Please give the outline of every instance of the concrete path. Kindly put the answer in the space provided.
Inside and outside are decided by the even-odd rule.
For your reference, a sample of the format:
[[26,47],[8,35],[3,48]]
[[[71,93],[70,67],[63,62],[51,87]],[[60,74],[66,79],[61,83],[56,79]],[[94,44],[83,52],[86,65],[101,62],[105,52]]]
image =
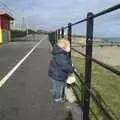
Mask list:
[[67,113],[64,108],[63,104],[57,103],[56,104],[52,102],[51,93],[49,92],[50,88],[50,82],[48,79],[47,73],[50,56],[49,51],[48,36],[39,36],[34,42],[30,41],[31,42],[15,42],[0,46],[0,80],[2,80],[13,68],[40,40],[42,41],[37,47],[12,75],[2,86],[0,89],[0,120],[67,120]]

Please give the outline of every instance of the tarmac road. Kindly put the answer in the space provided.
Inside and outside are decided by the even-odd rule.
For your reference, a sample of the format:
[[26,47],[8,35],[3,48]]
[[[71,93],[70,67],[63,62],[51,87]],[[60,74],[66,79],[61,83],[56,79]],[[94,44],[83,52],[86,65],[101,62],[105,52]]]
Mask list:
[[2,46],[0,46],[0,80],[2,80],[13,68],[22,58],[28,54],[31,49],[40,41],[42,41],[40,43],[35,49],[25,60],[7,80],[2,86],[0,89],[0,120],[67,120],[67,113],[64,108],[63,104],[58,103],[54,103],[52,102],[51,93],[49,92],[50,88],[50,82],[47,75],[48,66],[50,58],[49,49],[48,36],[44,35],[38,36],[37,34],[37,38],[33,40],[35,41],[21,42],[15,42],[6,44]]

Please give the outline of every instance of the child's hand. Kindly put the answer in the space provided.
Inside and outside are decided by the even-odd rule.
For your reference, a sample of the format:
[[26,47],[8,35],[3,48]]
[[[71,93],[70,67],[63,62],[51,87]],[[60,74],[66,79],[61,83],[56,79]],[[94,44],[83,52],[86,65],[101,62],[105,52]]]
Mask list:
[[74,66],[74,71],[77,72],[77,70]]
[[74,67],[73,63],[72,66],[73,67]]
[[72,63],[72,67],[73,67],[75,72],[77,72],[77,70]]

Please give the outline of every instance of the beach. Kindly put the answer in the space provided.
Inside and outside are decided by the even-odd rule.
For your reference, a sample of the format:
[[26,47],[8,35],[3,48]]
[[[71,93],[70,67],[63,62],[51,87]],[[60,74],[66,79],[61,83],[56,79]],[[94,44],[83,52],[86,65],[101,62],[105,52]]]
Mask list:
[[[100,40],[100,39],[98,40],[98,39],[95,41],[99,41],[98,43],[97,42],[98,46],[94,46],[93,44],[93,51],[92,55],[93,53],[93,58],[94,58],[105,63],[109,65],[117,67],[115,66],[118,66],[119,68],[120,64],[120,46],[100,46],[99,44],[101,43]],[[76,39],[72,40],[74,41],[72,42],[76,44],[73,44],[73,47],[82,52],[85,53],[85,48],[84,44],[85,46],[85,38],[84,40],[80,38],[79,37],[79,41],[77,37],[77,42]],[[73,55],[78,56],[80,55],[78,54],[77,54],[74,52],[73,51]],[[84,46],[84,47],[81,46],[81,44]],[[82,41],[83,41],[84,41],[83,43]],[[102,41],[103,43],[103,40]]]

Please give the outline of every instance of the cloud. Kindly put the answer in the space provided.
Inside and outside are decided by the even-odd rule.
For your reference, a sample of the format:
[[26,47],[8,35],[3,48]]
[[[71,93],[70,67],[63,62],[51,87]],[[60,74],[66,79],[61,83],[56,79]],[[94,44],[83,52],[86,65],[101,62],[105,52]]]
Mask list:
[[[40,26],[45,28],[54,29],[68,24],[68,22],[75,22],[86,17],[87,13],[93,11],[93,13],[97,13],[103,10],[119,3],[120,3],[120,0],[59,0],[61,1],[53,0],[25,0],[18,0],[20,1],[12,0],[4,0],[4,1],[9,7],[13,9],[16,20],[22,22],[22,17],[24,16],[26,21],[32,28],[36,27],[36,28]],[[97,24],[96,26],[100,28],[101,26],[101,24],[103,24],[102,28],[100,30],[104,29],[105,26],[109,26],[113,27],[119,25],[120,23],[119,21],[120,15],[119,16],[120,11],[116,11],[116,12],[106,15],[108,16],[99,17],[97,20],[96,18]],[[117,30],[116,33],[118,33]]]

